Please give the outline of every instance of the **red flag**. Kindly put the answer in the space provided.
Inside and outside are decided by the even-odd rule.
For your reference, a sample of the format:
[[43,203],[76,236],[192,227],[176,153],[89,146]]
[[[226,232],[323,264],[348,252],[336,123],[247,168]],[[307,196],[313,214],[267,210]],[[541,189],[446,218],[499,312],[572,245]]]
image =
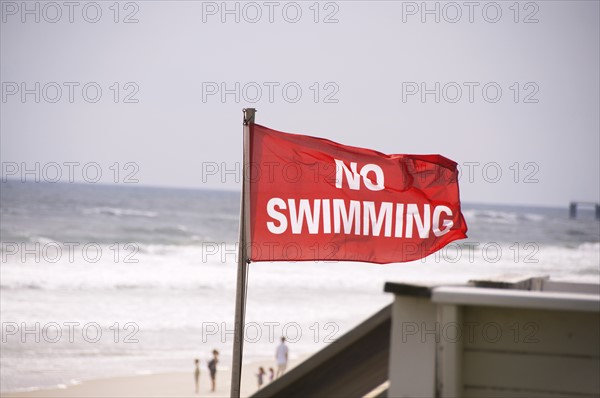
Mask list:
[[461,213],[456,163],[440,155],[387,155],[372,150],[342,145],[325,139],[280,132],[253,123],[250,127],[250,165],[249,169],[250,189],[250,260],[257,261],[338,260],[380,263],[403,262],[419,259],[435,252],[454,240],[466,238],[467,225]]

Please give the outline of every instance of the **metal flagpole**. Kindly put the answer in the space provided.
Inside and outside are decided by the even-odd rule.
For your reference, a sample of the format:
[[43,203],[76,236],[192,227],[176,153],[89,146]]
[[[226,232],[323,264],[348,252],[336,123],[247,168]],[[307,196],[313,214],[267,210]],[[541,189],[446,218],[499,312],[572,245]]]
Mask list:
[[246,241],[250,234],[250,223],[248,222],[250,213],[249,186],[249,165],[250,125],[254,123],[256,108],[247,108],[243,110],[244,115],[243,119],[244,151],[243,157],[242,176],[243,180],[240,215],[240,229],[238,253],[238,266],[236,296],[233,355],[232,364],[231,393],[231,398],[239,398],[240,394],[243,348],[243,341],[245,321],[245,312],[247,280],[247,275],[249,260],[249,248]]

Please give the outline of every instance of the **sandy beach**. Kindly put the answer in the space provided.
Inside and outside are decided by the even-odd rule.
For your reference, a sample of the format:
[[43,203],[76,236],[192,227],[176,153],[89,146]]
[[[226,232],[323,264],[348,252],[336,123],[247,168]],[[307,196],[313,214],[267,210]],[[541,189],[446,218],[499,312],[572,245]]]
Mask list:
[[[169,373],[100,379],[87,381],[80,384],[62,388],[25,392],[3,393],[0,396],[8,398],[25,397],[83,397],[87,398],[96,397],[228,397],[230,393],[230,384],[231,374],[230,370],[219,368],[217,375],[216,392],[210,392],[210,382],[208,370],[203,369],[200,378],[200,390],[198,394],[194,394],[193,368],[188,372]],[[241,396],[246,397],[257,391],[257,373],[259,366],[263,366],[267,372],[269,367],[276,369],[274,360],[266,358],[262,360],[244,364],[242,374]],[[288,365],[288,371],[308,357],[304,356],[298,359],[291,359]]]

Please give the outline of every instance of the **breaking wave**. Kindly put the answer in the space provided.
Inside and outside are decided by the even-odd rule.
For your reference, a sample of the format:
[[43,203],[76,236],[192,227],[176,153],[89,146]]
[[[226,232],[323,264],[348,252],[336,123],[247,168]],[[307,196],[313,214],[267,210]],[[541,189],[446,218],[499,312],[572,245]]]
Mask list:
[[124,208],[106,207],[96,207],[92,208],[87,208],[82,210],[82,213],[86,215],[105,215],[121,217],[123,216],[140,217],[144,217],[153,218],[158,216],[158,213],[153,211],[148,211],[133,209]]

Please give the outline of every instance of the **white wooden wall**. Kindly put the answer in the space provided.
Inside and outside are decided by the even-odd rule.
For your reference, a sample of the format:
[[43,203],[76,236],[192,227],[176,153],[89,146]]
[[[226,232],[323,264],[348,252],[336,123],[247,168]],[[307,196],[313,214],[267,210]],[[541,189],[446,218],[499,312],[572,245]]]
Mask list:
[[434,288],[432,298],[396,296],[392,312],[392,324],[389,397],[517,397],[600,396],[600,296],[592,294],[551,293],[477,288],[444,288]]

